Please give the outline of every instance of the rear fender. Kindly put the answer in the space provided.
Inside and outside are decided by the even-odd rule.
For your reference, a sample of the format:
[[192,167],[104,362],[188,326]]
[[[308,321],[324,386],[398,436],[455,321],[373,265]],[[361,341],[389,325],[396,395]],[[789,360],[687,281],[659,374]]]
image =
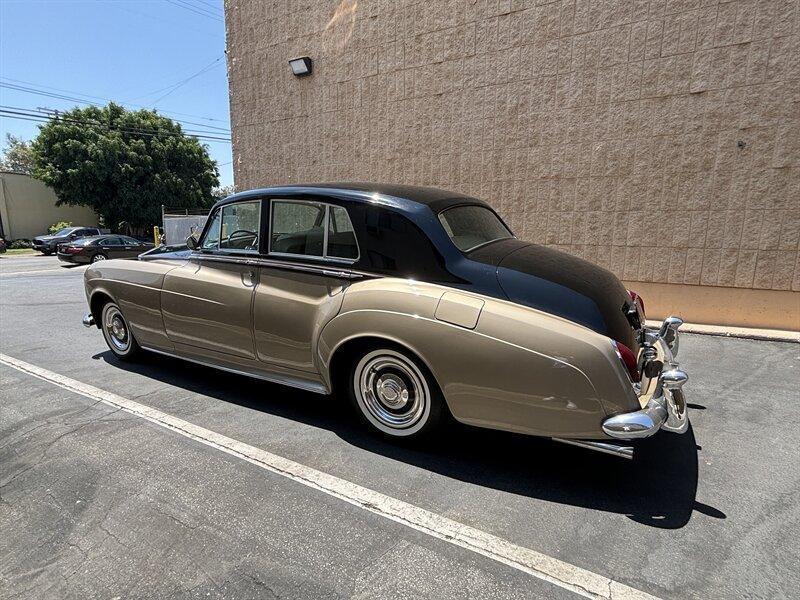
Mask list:
[[[362,337],[379,337],[406,347],[424,362],[435,378],[454,417],[463,423],[539,435],[573,437],[602,437],[601,424],[606,415],[620,411],[619,396],[625,396],[624,387],[618,377],[619,366],[612,363],[613,349],[607,338],[563,319],[511,303],[432,284],[386,278],[355,283],[347,289],[341,311],[323,330],[318,346],[319,371],[331,384],[330,364],[338,349],[348,341]],[[637,408],[636,397],[631,388],[629,397],[624,397],[621,406]],[[445,293],[459,305],[443,307],[441,298]]]

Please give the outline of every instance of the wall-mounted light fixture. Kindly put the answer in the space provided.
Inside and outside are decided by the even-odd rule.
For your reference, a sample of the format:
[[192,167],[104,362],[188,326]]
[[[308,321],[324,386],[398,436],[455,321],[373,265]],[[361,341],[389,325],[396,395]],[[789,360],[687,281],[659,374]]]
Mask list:
[[312,74],[312,61],[310,57],[304,56],[291,59],[289,61],[290,66],[292,71],[295,76],[306,76]]

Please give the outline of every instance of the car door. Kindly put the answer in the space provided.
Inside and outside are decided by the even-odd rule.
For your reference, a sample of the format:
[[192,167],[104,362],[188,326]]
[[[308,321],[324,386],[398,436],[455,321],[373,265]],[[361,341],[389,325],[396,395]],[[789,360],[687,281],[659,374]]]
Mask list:
[[261,200],[230,203],[216,209],[210,217],[198,246],[186,263],[168,272],[164,280],[161,297],[161,305],[166,334],[172,342],[245,358],[256,358],[252,330],[252,303],[254,291],[258,285],[258,267],[256,263],[261,235]]
[[127,258],[134,258],[144,251],[143,246],[139,241],[128,236],[120,236],[123,245],[120,251],[122,253],[122,257]]
[[109,236],[100,241],[98,244],[102,253],[110,259],[125,258],[124,246],[122,240],[119,236]]
[[254,331],[257,356],[260,361],[283,367],[310,372],[316,372],[314,357],[320,330],[339,312],[343,298],[343,292],[349,281],[349,268],[358,257],[358,248],[354,231],[345,208],[320,202],[285,199],[272,199],[269,208],[269,235],[266,259],[259,270],[259,284],[256,288],[254,302]]

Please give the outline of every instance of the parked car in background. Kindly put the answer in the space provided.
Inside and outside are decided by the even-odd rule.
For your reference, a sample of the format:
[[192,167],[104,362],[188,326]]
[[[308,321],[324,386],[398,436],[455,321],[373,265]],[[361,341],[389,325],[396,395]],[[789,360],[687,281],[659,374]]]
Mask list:
[[154,244],[150,242],[143,242],[128,236],[106,234],[81,238],[66,244],[59,244],[58,249],[58,257],[60,261],[76,264],[86,264],[109,259],[124,258],[134,258],[144,252],[154,248]]
[[90,266],[84,276],[90,312],[83,317],[85,326],[99,326],[111,351],[122,360],[148,350],[320,393],[347,394],[365,424],[388,437],[405,438],[426,434],[447,417],[477,426],[555,438],[565,442],[630,458],[634,450],[629,442],[665,430],[683,434],[689,425],[683,386],[688,378],[677,363],[679,318],[669,317],[658,331],[646,330],[644,301],[609,271],[575,256],[517,239],[497,213],[481,200],[430,188],[372,184],[333,184],[268,188],[236,194],[215,204],[200,238],[188,237],[187,247],[173,253],[147,252],[136,261],[109,261]]
[[41,252],[46,255],[55,253],[59,244],[70,242],[83,237],[98,235],[102,232],[96,227],[67,227],[52,235],[45,235],[34,238],[33,243],[33,249]]
[[5,253],[7,249],[7,245],[5,241],[1,236],[0,239],[0,253]]

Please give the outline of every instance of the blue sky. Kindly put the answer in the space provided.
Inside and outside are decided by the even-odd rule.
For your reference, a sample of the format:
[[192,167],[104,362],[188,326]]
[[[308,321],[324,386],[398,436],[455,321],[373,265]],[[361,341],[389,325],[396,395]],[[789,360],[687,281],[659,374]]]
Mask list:
[[[103,104],[109,99],[126,104],[127,108],[153,107],[173,118],[194,123],[183,125],[185,130],[206,131],[213,137],[229,138],[228,89],[224,54],[225,40],[222,0],[0,0],[0,105],[7,110],[67,109],[77,105],[75,101],[35,94],[7,87],[23,87]],[[219,166],[221,186],[232,183],[231,146],[229,142],[204,140]],[[39,128],[35,122],[13,119],[0,115],[0,135],[3,143],[7,132],[29,140],[36,136]]]

